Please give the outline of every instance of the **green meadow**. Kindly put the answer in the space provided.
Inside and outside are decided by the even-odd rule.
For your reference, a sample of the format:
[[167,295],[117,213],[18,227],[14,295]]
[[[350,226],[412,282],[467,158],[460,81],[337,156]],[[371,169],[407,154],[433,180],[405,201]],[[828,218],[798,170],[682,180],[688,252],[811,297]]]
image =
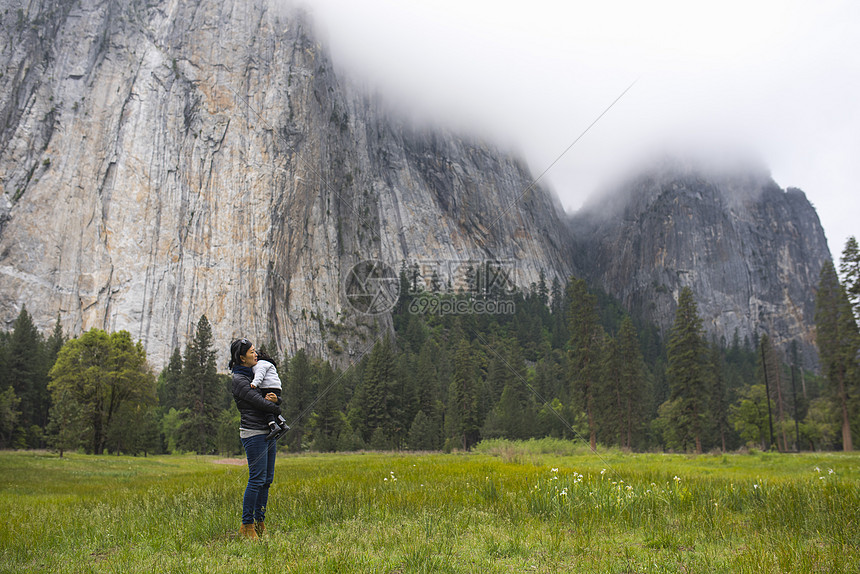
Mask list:
[[267,516],[267,533],[259,543],[236,537],[247,470],[239,461],[197,456],[144,457],[68,455],[63,457],[43,452],[0,452],[0,572],[232,573],[347,572],[679,572],[857,572],[860,561],[860,454],[784,454],[764,453],[690,456],[657,454],[626,454],[612,449],[594,454],[559,440],[519,442],[490,441],[465,454],[378,453],[279,455]]

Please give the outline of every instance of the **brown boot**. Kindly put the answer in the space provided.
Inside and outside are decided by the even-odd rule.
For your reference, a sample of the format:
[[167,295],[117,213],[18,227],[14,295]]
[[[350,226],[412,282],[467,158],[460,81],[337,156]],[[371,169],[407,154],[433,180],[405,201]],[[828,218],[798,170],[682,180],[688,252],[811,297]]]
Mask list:
[[239,538],[246,538],[250,540],[259,540],[254,524],[242,524],[239,531]]
[[255,529],[258,536],[261,537],[264,535],[265,531],[265,525],[264,521],[260,521],[255,523]]

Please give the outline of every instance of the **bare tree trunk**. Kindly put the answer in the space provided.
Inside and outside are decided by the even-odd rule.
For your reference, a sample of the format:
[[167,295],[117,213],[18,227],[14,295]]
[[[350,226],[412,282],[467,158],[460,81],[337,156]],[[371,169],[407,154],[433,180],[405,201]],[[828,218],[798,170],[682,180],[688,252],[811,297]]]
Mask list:
[[781,389],[781,378],[780,374],[781,370],[777,364],[775,369],[776,377],[777,396],[778,408],[778,414],[780,425],[780,429],[782,437],[782,443],[783,445],[782,452],[788,452],[787,439],[784,422],[784,418],[783,401]]
[[853,450],[853,446],[851,433],[850,422],[847,406],[847,398],[844,383],[844,377],[839,377],[839,392],[842,414],[842,425],[843,447],[843,451],[848,452]]
[[631,448],[632,442],[632,401],[628,395],[627,402],[627,437],[626,446],[628,449]]

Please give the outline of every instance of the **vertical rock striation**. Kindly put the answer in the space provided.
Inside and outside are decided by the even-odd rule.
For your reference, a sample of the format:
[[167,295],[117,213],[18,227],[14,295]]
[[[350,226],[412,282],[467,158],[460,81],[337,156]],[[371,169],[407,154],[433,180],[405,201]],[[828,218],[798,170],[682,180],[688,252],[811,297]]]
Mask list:
[[572,271],[569,239],[556,202],[541,188],[526,192],[532,177],[519,162],[482,143],[443,132],[420,131],[387,114],[380,102],[338,78],[304,17],[265,0],[238,1],[116,0],[34,1],[0,0],[0,290],[0,322],[8,328],[24,304],[41,327],[48,330],[59,312],[65,330],[74,334],[93,327],[128,330],[143,342],[156,369],[188,338],[201,314],[207,314],[220,347],[240,334],[274,342],[280,349],[306,348],[323,356],[362,349],[387,324],[388,318],[360,316],[345,304],[342,283],[348,269],[362,259],[380,259],[396,268],[401,260],[516,260],[519,285],[534,282],[541,270],[564,279]]

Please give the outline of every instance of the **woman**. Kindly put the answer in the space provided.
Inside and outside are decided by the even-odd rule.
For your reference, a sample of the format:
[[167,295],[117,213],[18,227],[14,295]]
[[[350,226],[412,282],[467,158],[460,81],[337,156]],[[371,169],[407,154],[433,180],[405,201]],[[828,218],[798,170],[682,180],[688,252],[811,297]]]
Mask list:
[[249,473],[249,477],[243,500],[242,525],[239,532],[240,536],[256,540],[265,530],[264,520],[269,488],[273,481],[277,444],[274,440],[266,440],[269,431],[267,414],[280,415],[279,398],[275,393],[268,393],[264,396],[257,390],[251,387],[254,376],[253,368],[257,361],[257,354],[252,343],[243,337],[231,342],[231,358],[229,366],[233,372],[232,385],[232,393],[241,416],[240,429],[240,437],[247,456]]

